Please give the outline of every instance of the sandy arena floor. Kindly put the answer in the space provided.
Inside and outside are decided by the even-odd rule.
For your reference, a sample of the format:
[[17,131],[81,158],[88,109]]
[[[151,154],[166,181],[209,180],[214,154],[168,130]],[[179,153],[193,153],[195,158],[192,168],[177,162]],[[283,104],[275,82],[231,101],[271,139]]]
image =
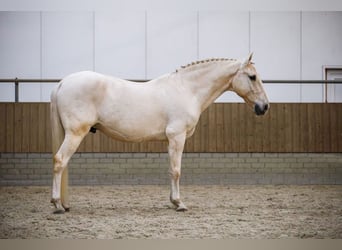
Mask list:
[[165,239],[186,238],[190,239],[207,238],[233,239],[260,238],[266,239],[275,238],[342,238],[342,186],[181,186],[183,200],[190,210],[186,212],[176,212],[168,199],[169,193],[169,186],[96,186],[92,187],[71,187],[71,211],[62,215],[52,215],[53,207],[49,204],[50,196],[50,187],[0,187],[0,194],[1,209],[0,214],[0,238],[38,238],[47,239],[58,238],[62,239],[69,238],[131,239],[142,238]]

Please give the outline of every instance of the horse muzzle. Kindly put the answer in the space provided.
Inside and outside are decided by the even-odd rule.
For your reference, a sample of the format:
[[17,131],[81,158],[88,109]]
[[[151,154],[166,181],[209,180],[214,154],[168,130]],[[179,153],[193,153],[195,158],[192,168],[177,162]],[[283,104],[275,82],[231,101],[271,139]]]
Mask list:
[[264,115],[266,113],[270,106],[269,103],[265,103],[261,104],[260,103],[256,103],[254,107],[255,114],[259,116],[262,115]]

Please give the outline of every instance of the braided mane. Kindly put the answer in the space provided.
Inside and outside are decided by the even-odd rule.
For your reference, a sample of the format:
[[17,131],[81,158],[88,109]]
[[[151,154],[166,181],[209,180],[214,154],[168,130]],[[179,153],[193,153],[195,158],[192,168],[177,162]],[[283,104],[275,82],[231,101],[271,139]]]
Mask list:
[[[206,63],[222,61],[236,61],[236,59],[220,58],[212,58],[210,59],[195,61],[186,65],[180,67],[182,68],[179,69],[183,70],[181,69],[186,69],[193,66]],[[175,71],[178,72],[178,70]]]

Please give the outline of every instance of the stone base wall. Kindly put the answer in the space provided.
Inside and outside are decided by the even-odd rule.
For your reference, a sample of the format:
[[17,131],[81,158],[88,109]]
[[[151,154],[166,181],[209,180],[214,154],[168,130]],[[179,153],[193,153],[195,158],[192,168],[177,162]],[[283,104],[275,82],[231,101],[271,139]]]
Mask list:
[[[242,184],[294,184],[298,185],[315,184],[342,184],[342,153],[183,153],[181,184],[212,184],[219,185]],[[169,165],[167,153],[75,153],[69,165],[70,185],[137,185],[146,184],[169,185],[168,169]],[[22,153],[0,153],[0,186],[21,185],[51,185],[52,179],[52,154]]]

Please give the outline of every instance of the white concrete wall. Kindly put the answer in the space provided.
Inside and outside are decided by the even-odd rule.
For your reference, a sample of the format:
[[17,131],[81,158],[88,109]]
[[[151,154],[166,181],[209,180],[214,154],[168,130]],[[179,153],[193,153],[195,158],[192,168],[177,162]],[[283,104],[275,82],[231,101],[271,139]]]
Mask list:
[[[72,72],[83,70],[93,70],[129,79],[149,79],[174,70],[182,65],[198,59],[213,57],[241,58],[247,55],[250,51],[254,51],[254,62],[263,79],[323,79],[323,65],[342,65],[342,12],[330,12],[270,11],[266,12],[254,11],[229,11],[225,10],[175,11],[140,10],[126,11],[104,10],[106,11],[66,11],[0,12],[0,78],[60,78]],[[265,87],[272,102],[322,102],[324,97],[324,89],[322,85],[303,85],[269,84]],[[19,101],[48,101],[53,84],[21,84],[19,96]],[[14,96],[12,84],[0,84],[0,101],[14,101]],[[220,97],[218,101],[228,102],[243,101],[233,93],[227,93]]]

